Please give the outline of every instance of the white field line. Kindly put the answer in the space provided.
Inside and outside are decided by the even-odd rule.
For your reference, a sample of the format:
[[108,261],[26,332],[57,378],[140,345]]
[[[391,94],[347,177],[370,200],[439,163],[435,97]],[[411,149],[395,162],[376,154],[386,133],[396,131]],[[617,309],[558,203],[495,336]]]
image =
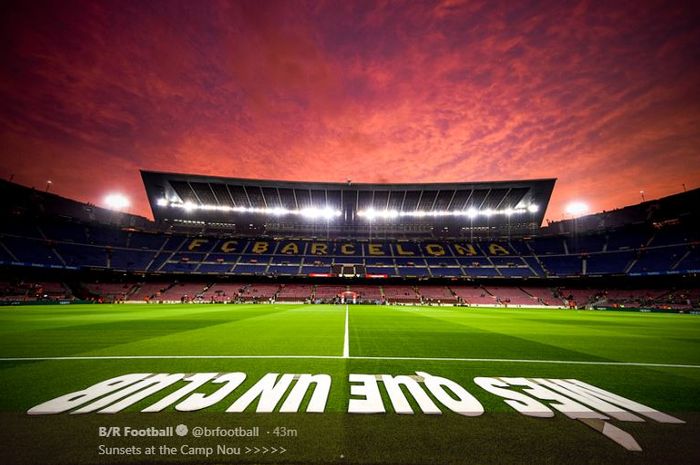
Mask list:
[[48,357],[8,357],[0,358],[0,362],[25,361],[100,360],[115,360],[188,359],[248,359],[252,360],[257,359],[321,359],[340,360],[344,359],[357,360],[417,361],[480,363],[484,362],[491,363],[554,364],[606,366],[644,367],[675,368],[700,368],[700,365],[686,364],[669,364],[634,362],[577,361],[563,360],[504,359],[488,358],[450,358],[428,357],[403,357],[355,356],[321,355],[116,355],[114,356],[70,356]]
[[342,358],[349,358],[349,307],[347,303],[346,306],[345,320],[344,335],[343,353]]

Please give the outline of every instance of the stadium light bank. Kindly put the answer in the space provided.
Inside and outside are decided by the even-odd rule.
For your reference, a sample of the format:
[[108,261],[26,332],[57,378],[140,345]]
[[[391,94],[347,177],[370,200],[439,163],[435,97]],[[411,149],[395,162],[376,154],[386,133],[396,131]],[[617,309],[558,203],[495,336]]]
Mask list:
[[376,219],[392,219],[400,217],[413,217],[417,218],[430,217],[462,217],[475,218],[479,216],[489,217],[499,215],[509,216],[527,213],[536,213],[540,208],[536,205],[532,204],[525,208],[490,209],[478,210],[474,208],[470,208],[466,210],[441,211],[412,211],[384,210],[367,209],[358,211],[358,216],[371,220]]
[[319,208],[313,207],[301,209],[289,209],[281,207],[269,208],[244,207],[240,206],[235,207],[224,205],[201,205],[190,202],[181,202],[169,201],[166,199],[158,199],[157,205],[163,207],[170,207],[182,209],[189,212],[197,210],[204,211],[212,211],[263,214],[277,216],[296,215],[311,219],[325,219],[329,220],[341,216],[343,212],[330,208]]
[[[194,210],[262,214],[276,216],[297,215],[312,219],[332,219],[342,215],[341,211],[327,207],[323,208],[313,207],[301,209],[289,209],[281,207],[267,208],[219,205],[198,204],[191,202],[183,202],[161,198],[155,202],[159,207],[169,207],[182,209],[189,212]],[[494,209],[479,210],[472,208],[464,210],[444,211],[419,211],[377,210],[371,208],[357,211],[357,215],[368,220],[381,219],[392,219],[403,217],[423,218],[428,217],[462,217],[475,218],[479,216],[489,217],[499,215],[510,216],[528,213],[535,214],[539,209],[538,205],[532,204],[527,207],[520,208]]]

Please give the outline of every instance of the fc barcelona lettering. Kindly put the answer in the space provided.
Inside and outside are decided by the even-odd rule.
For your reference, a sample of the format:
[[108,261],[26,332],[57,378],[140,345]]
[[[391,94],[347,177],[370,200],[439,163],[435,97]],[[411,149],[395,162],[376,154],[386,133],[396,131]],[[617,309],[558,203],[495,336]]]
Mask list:
[[236,254],[247,253],[263,255],[359,256],[363,257],[372,256],[399,257],[437,257],[448,256],[459,257],[484,255],[489,256],[507,256],[515,253],[505,244],[494,242],[476,244],[465,242],[368,242],[361,241],[353,242],[280,241],[268,240],[226,240],[218,241],[211,239],[195,238],[190,240],[184,248],[189,252],[215,252]]

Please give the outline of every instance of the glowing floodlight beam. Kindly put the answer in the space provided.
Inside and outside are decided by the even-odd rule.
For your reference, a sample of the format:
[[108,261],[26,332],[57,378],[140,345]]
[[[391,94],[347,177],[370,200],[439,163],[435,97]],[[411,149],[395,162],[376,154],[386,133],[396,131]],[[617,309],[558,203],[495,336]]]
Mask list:
[[508,208],[500,210],[490,209],[480,210],[473,207],[466,210],[459,210],[447,211],[443,210],[425,211],[421,210],[409,211],[385,210],[376,210],[372,208],[357,211],[358,216],[368,220],[381,219],[392,219],[400,217],[412,217],[416,218],[435,217],[462,217],[475,218],[478,216],[483,216],[488,217],[496,215],[501,215],[510,216],[518,214],[523,214],[531,210],[524,208]]
[[157,205],[161,207],[164,207],[168,205],[168,200],[164,198],[159,198],[156,202]]
[[317,218],[326,219],[331,219],[336,216],[340,216],[341,212],[327,207],[325,208],[306,208],[299,211],[299,214],[307,218],[314,219],[319,219]]
[[[367,210],[361,210],[357,212],[358,216],[365,218],[369,220],[373,220],[377,218],[382,219],[387,219],[396,218],[400,216],[404,216],[410,212],[400,212],[397,210],[376,210],[372,208],[368,208]],[[413,211],[409,213],[414,213]]]
[[527,207],[527,211],[531,213],[535,213],[539,211],[539,206],[535,204],[531,204]]
[[122,194],[118,193],[113,193],[108,195],[104,198],[104,202],[107,208],[114,210],[121,210],[126,208],[131,204],[128,198]]
[[357,213],[359,217],[363,217],[371,221],[375,219],[377,217],[377,213],[373,208],[369,208],[371,209],[357,211]]
[[298,210],[281,207],[265,208],[240,206],[197,204],[190,201],[185,202],[169,201],[165,199],[161,199],[156,202],[159,205],[182,209],[188,212],[191,212],[196,210],[260,214],[276,216],[293,215],[297,215],[312,219],[330,219],[342,215],[342,211],[333,209],[329,207],[321,208],[311,207]]
[[589,211],[589,207],[585,202],[579,201],[572,201],[566,206],[565,211],[568,214],[572,216],[580,216],[584,214]]

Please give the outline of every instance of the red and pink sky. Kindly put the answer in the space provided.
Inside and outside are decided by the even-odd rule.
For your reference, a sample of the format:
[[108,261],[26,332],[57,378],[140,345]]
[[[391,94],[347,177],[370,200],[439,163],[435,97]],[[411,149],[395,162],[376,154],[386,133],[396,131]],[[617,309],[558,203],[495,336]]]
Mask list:
[[100,205],[107,192],[123,192],[132,199],[131,212],[151,217],[138,169],[301,181],[410,182],[481,181],[552,177],[559,178],[546,218],[561,219],[566,202],[583,199],[597,212],[639,202],[641,189],[648,200],[700,186],[700,9],[698,2],[596,1],[330,1],[38,1],[2,2],[0,17],[0,177],[43,189],[50,178],[54,193]]

